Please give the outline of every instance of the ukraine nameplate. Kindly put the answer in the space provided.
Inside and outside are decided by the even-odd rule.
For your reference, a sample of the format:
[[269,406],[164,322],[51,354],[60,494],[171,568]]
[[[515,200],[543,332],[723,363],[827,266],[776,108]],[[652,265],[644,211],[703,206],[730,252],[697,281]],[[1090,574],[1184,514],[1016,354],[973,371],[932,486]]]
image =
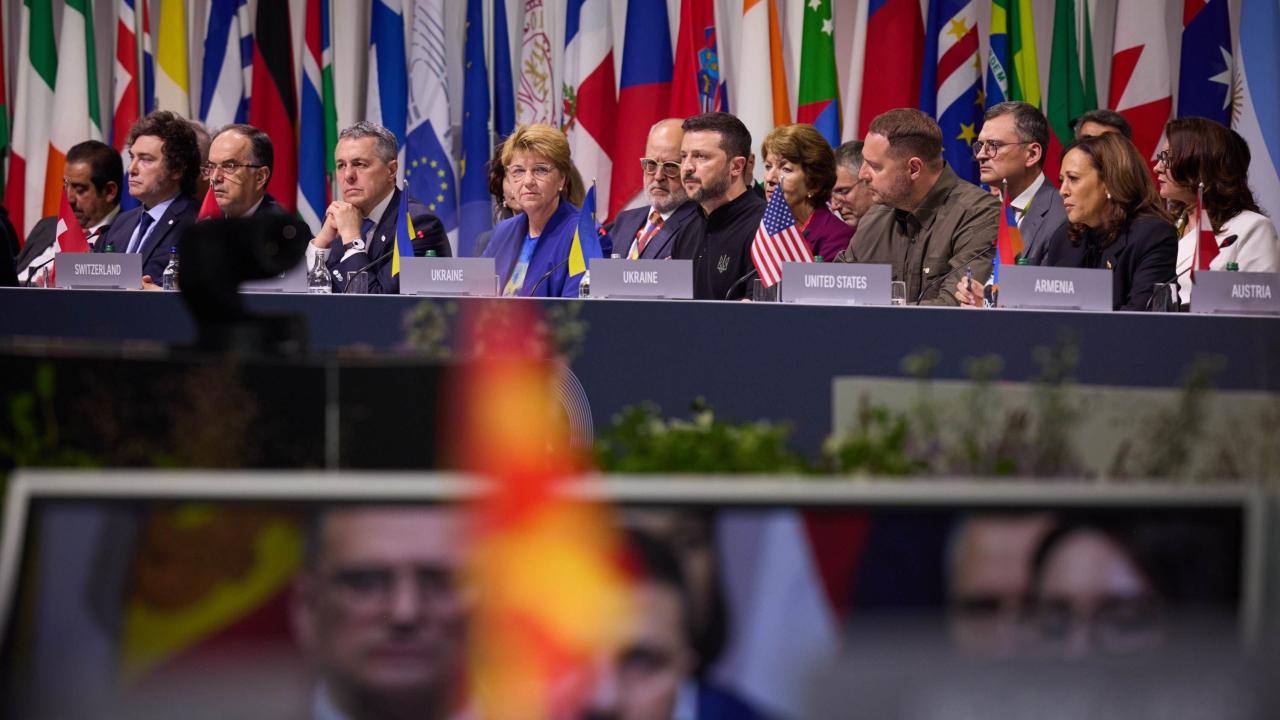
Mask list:
[[59,288],[136,289],[141,288],[141,254],[132,253],[59,253],[55,258],[56,281]]
[[1280,273],[1209,271],[1196,271],[1190,309],[1195,313],[1220,313],[1266,315],[1280,315]]
[[1113,307],[1113,279],[1111,270],[1095,269],[1002,264],[999,270],[1000,275],[998,304],[1002,307],[1042,309],[1067,309],[1093,311],[1110,311]]
[[643,299],[692,299],[692,260],[632,260],[616,258],[593,258],[590,262],[591,297]]
[[401,258],[400,279],[400,291],[402,295],[425,295],[448,296],[493,297],[497,295],[497,284],[494,258],[419,257]]
[[240,288],[242,292],[272,292],[305,293],[309,291],[306,262],[305,259],[292,268],[270,278],[244,281]]
[[858,305],[889,305],[891,297],[891,265],[885,264],[812,263],[782,263],[782,302],[817,304]]

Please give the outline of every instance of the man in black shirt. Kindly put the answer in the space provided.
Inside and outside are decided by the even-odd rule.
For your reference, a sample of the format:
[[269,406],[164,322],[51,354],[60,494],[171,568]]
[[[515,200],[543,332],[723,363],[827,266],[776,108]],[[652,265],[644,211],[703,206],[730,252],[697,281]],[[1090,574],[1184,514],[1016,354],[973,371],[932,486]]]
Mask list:
[[744,277],[755,272],[750,253],[752,242],[765,210],[766,202],[758,195],[747,191],[746,169],[751,150],[751,136],[744,124],[734,115],[721,112],[711,112],[692,116],[682,123],[684,134],[681,147],[683,185],[689,197],[699,204],[705,223],[703,233],[695,233],[677,242],[673,257],[693,260],[693,291],[696,299],[741,299],[751,283]]

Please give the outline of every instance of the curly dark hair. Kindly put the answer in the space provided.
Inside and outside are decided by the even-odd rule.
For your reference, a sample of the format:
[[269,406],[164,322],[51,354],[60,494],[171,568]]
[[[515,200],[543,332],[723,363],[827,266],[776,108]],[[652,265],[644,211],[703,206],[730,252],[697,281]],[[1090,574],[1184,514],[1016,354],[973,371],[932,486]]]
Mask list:
[[1142,216],[1154,216],[1167,221],[1172,221],[1165,211],[1149,167],[1141,153],[1132,142],[1118,133],[1107,133],[1103,135],[1077,138],[1064,149],[1063,158],[1070,152],[1078,151],[1084,154],[1098,174],[1109,195],[1107,202],[1107,217],[1101,227],[1091,229],[1081,224],[1069,223],[1069,235],[1072,243],[1078,245],[1091,233],[1104,248],[1110,245],[1129,225],[1135,218]]
[[[1204,204],[1215,232],[1219,231],[1222,225],[1244,210],[1262,213],[1248,184],[1248,171],[1251,160],[1251,153],[1245,140],[1236,132],[1214,121],[1198,117],[1187,117],[1170,120],[1166,126],[1169,156],[1166,166],[1173,181],[1194,192],[1201,182],[1204,186]],[[1174,203],[1174,212],[1180,214],[1192,210],[1179,203]]]
[[138,137],[147,135],[159,138],[163,144],[162,156],[166,165],[170,170],[181,172],[180,192],[188,197],[194,194],[201,163],[201,154],[195,132],[188,121],[175,113],[163,109],[148,114],[137,121],[131,129],[126,143],[131,147]]

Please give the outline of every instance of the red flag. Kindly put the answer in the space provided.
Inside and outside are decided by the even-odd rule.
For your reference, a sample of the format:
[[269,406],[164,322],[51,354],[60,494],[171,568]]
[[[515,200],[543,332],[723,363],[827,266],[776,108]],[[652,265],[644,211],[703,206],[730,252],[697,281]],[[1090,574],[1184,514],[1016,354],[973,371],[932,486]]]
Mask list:
[[[858,137],[864,137],[871,122],[876,116],[888,110],[900,107],[917,107],[923,67],[924,45],[924,33],[919,1],[915,0],[885,0],[870,3],[866,40],[865,56],[868,60],[864,66]],[[875,58],[896,58],[894,62],[874,62]]]
[[1023,242],[1017,222],[1017,211],[1011,204],[1006,187],[1001,193],[1002,205],[1002,211],[999,217],[997,248],[1000,263],[1013,265],[1023,249]]
[[1196,270],[1210,270],[1210,264],[1217,256],[1219,252],[1219,246],[1209,218],[1203,204],[1203,185],[1197,191],[1196,217],[1197,229],[1196,257],[1192,268],[1191,277],[1194,283]]
[[716,33],[713,3],[709,0],[682,0],[672,83],[670,116],[684,118],[703,112],[721,109],[720,76],[716,45]]
[[196,218],[196,222],[211,219],[218,219],[224,216],[219,206],[217,205],[213,187],[211,185],[206,193]]
[[[60,194],[58,220],[55,237],[57,246],[57,252],[73,252],[80,253],[91,252],[86,236],[71,208],[65,192]],[[50,276],[50,287],[56,287],[56,264]]]
[[290,32],[289,4],[285,2],[259,2],[256,13],[249,123],[263,130],[273,141],[274,165],[267,189],[280,204],[292,213],[297,210],[297,122],[296,99]]

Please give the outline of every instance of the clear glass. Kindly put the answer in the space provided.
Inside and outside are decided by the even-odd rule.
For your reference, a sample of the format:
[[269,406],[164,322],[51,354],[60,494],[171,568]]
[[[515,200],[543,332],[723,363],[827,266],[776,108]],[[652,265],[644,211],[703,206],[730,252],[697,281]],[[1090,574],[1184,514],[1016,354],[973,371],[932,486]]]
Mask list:
[[1175,282],[1157,283],[1153,286],[1153,290],[1149,305],[1149,309],[1154,312],[1177,312],[1179,308],[1179,285]]
[[751,299],[756,302],[774,302],[778,301],[780,283],[776,283],[770,287],[765,287],[763,280],[759,278],[752,279],[751,292]]
[[347,283],[344,292],[347,294],[366,294],[369,292],[371,277],[369,271],[362,271],[348,277]]
[[310,294],[330,294],[332,291],[332,284],[323,253],[318,253],[312,266],[308,273],[308,286]]
[[589,270],[585,270],[579,284],[578,294],[579,298],[588,298],[591,296],[590,289],[590,274]]
[[892,281],[890,285],[890,304],[894,306],[904,306],[906,303],[906,283],[903,281]]

